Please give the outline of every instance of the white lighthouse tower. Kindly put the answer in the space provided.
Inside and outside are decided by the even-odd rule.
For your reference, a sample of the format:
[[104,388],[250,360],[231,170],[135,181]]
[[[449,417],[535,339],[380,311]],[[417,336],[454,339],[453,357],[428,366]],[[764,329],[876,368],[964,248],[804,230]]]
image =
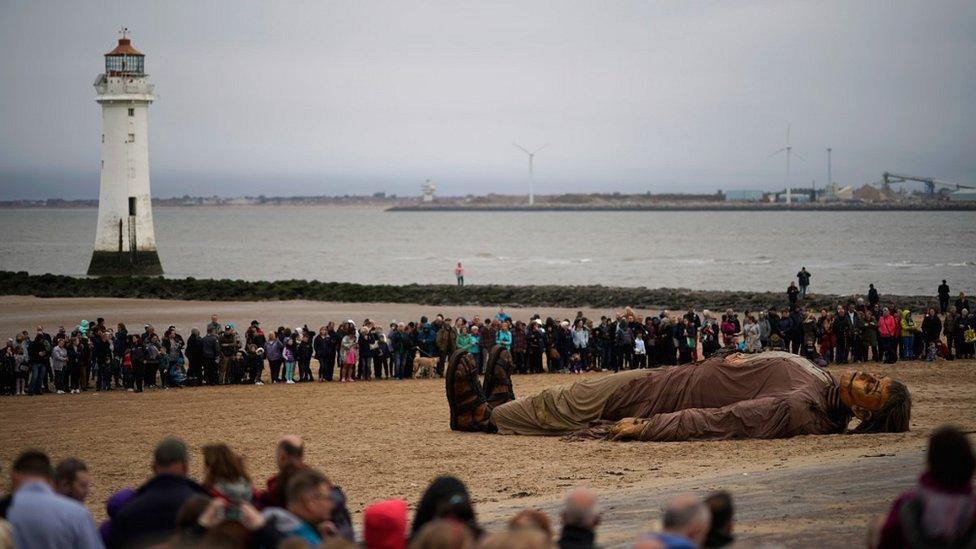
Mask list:
[[151,205],[148,148],[148,106],[155,98],[145,70],[145,56],[131,45],[124,27],[116,48],[105,54],[105,72],[97,77],[94,84],[97,94],[97,101],[102,107],[101,163],[98,221],[94,250],[88,270],[88,275],[162,275],[162,269],[156,247]]

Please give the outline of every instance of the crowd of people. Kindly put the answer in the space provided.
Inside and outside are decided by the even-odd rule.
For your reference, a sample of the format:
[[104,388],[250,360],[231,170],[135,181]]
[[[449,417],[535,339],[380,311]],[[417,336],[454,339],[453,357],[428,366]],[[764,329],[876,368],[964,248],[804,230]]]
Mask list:
[[[92,477],[82,461],[68,457],[53,467],[49,456],[39,450],[25,450],[13,461],[10,471],[11,493],[0,501],[0,547],[100,548],[163,547],[182,548],[215,547],[296,548],[305,547],[387,549],[594,549],[602,517],[598,493],[581,487],[568,492],[559,515],[561,527],[557,533],[548,514],[538,509],[524,509],[510,518],[504,531],[488,533],[479,523],[475,507],[464,483],[453,476],[435,477],[416,505],[412,523],[408,523],[408,504],[400,498],[374,502],[363,509],[361,534],[353,529],[343,490],[306,461],[304,441],[291,434],[280,439],[274,451],[278,472],[260,487],[249,474],[245,459],[222,442],[202,447],[204,477],[199,483],[188,476],[190,453],[181,439],[165,438],[155,448],[150,479],[138,488],[121,488],[106,500],[107,519],[97,526],[85,505]],[[926,470],[916,486],[899,495],[888,514],[871,524],[868,546],[877,548],[968,547],[976,542],[976,499],[971,486],[976,460],[966,434],[954,427],[941,427],[930,436]],[[706,496],[680,495],[668,499],[661,513],[660,527],[636,536],[634,549],[725,547],[735,542],[733,499],[729,492],[719,491]]]
[[418,321],[392,321],[386,326],[372,320],[331,322],[314,331],[306,324],[293,328],[282,326],[266,332],[256,319],[241,334],[234,324],[222,324],[215,314],[202,332],[194,327],[186,338],[172,325],[160,334],[152,324],[132,332],[125,324],[107,325],[103,317],[50,334],[38,325],[33,336],[25,330],[8,340],[0,356],[0,395],[32,395],[120,389],[141,392],[145,389],[202,385],[364,381],[413,378],[415,357],[436,358],[436,374],[442,375],[446,359],[457,349],[467,350],[482,368],[490,350],[497,344],[511,351],[515,374],[619,370],[682,364],[708,357],[724,347],[742,351],[787,350],[824,365],[871,361],[893,363],[899,360],[973,358],[976,339],[976,314],[964,292],[950,304],[946,280],[938,289],[939,307],[917,312],[897,305],[893,298],[884,303],[872,283],[865,297],[854,295],[833,309],[810,310],[804,305],[810,274],[804,269],[799,274],[802,292],[792,282],[788,294],[789,306],[739,313],[731,309],[718,313],[690,308],[683,312],[661,311],[658,315],[639,316],[631,310],[593,320],[578,312],[573,319],[535,316],[514,321],[501,307],[492,318],[421,317]]

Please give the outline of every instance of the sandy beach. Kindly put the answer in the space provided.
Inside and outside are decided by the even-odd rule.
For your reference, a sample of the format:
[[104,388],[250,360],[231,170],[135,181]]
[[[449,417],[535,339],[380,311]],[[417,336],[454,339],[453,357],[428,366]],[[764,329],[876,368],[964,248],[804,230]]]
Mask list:
[[[6,464],[23,447],[41,447],[56,458],[74,455],[89,461],[95,480],[89,505],[96,517],[104,517],[104,498],[121,487],[138,485],[148,477],[151,448],[160,437],[173,434],[183,437],[193,449],[192,475],[201,476],[200,445],[222,440],[247,456],[250,473],[260,483],[274,471],[273,446],[278,435],[297,432],[306,438],[309,460],[345,488],[357,523],[363,506],[378,499],[401,496],[413,506],[429,480],[438,474],[452,473],[467,481],[483,521],[497,526],[519,506],[537,506],[554,512],[563,493],[572,486],[594,486],[607,500],[601,540],[611,546],[627,542],[654,517],[665,496],[675,490],[699,492],[727,485],[754,507],[744,511],[738,530],[745,539],[795,539],[804,532],[832,534],[839,543],[860,544],[870,516],[883,511],[893,496],[912,483],[929,431],[947,421],[976,431],[976,361],[936,362],[900,362],[889,367],[873,363],[862,368],[905,381],[915,400],[910,432],[901,434],[812,436],[781,440],[663,443],[567,442],[559,439],[450,432],[443,380],[375,381],[343,385],[326,383],[159,390],[136,394],[118,392],[0,398],[0,462]],[[256,317],[269,326],[307,321],[313,327],[330,320],[373,318],[384,322],[440,312],[451,316],[495,313],[487,308],[453,307],[437,310],[408,305],[292,302],[232,303],[2,297],[0,325],[3,335],[40,324],[50,331],[101,315],[111,322],[173,324],[184,330],[205,324],[213,312],[223,321],[243,325]],[[835,484],[821,484],[818,479],[858,465],[879,478],[850,492]],[[544,374],[514,378],[516,395],[527,395],[551,385],[577,380],[577,376]],[[822,520],[823,515],[843,513],[843,520]],[[546,310],[541,313],[575,314],[575,310]],[[803,505],[795,504],[798,494],[808,497]],[[517,319],[528,311],[509,310]]]
[[[62,324],[66,328],[77,325],[80,320],[104,317],[111,326],[121,321],[131,329],[141,329],[145,323],[153,324],[160,333],[173,324],[186,338],[191,327],[204,328],[212,314],[218,314],[221,323],[233,323],[242,331],[253,319],[259,319],[265,328],[281,326],[295,327],[306,323],[314,330],[330,321],[338,323],[351,318],[359,325],[366,317],[385,325],[394,320],[417,321],[422,314],[431,317],[439,313],[452,317],[463,316],[469,319],[478,314],[483,318],[490,317],[497,313],[497,308],[469,306],[427,306],[393,303],[346,303],[306,301],[223,302],[96,298],[38,298],[26,296],[0,296],[0,336],[9,337],[19,330],[33,328],[39,324],[53,334]],[[580,309],[589,317],[611,314],[613,310],[554,308],[506,308],[507,312],[514,318],[526,319],[533,313],[572,318]],[[637,311],[643,315],[655,311]]]

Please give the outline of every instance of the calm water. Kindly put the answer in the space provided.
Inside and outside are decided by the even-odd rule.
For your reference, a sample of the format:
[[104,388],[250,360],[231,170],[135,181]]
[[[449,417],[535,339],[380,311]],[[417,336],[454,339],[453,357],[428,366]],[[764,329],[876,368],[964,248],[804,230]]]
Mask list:
[[[154,213],[159,252],[167,277],[266,279],[310,279],[372,283],[453,283],[453,265],[460,260],[465,264],[469,284],[592,284],[703,289],[782,290],[803,264],[813,273],[811,289],[834,293],[864,292],[871,281],[885,294],[932,294],[941,279],[946,277],[954,291],[976,289],[976,214],[969,212],[815,212],[678,212],[418,213],[283,207],[229,207],[225,208],[157,208]],[[83,275],[90,259],[97,213],[95,209],[0,209],[0,269]]]

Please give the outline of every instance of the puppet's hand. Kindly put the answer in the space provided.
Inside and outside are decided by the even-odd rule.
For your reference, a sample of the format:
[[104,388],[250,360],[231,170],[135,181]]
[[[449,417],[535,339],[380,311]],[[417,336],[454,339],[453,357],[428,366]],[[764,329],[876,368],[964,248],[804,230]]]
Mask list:
[[615,441],[637,439],[645,426],[649,420],[645,418],[625,418],[618,421],[611,429],[609,433],[609,439]]

